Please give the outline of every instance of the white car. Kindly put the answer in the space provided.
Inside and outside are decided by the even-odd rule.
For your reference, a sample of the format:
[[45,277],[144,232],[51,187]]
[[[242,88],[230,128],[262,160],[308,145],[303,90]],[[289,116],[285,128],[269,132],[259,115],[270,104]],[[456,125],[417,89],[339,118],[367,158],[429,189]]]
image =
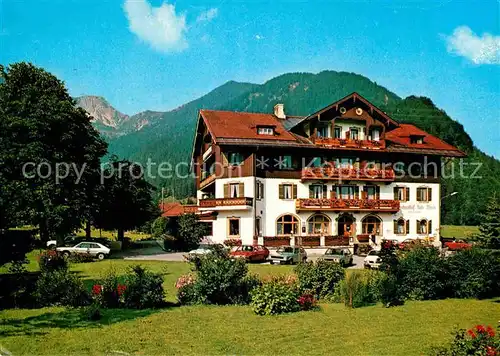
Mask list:
[[371,269],[371,268],[375,269],[379,268],[381,263],[380,252],[379,250],[373,250],[368,253],[364,260],[364,268]]
[[109,248],[99,243],[93,242],[81,242],[76,245],[72,247],[60,247],[56,248],[56,250],[63,253],[63,255],[68,256],[72,254],[88,254],[96,257],[97,259],[102,260],[111,253]]

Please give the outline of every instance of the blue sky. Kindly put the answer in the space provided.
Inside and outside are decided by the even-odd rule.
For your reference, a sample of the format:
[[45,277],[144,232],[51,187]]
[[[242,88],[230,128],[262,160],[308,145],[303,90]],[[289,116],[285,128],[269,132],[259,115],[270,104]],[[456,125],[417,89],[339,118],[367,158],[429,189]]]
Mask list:
[[462,123],[479,148],[500,158],[500,4],[499,0],[343,1],[190,1],[164,2],[157,0],[0,0],[0,63],[6,64],[18,61],[30,61],[47,69],[65,81],[72,95],[101,95],[122,112],[131,114],[144,110],[168,110],[200,96],[229,80],[261,83],[279,74],[292,71],[318,72],[325,69],[350,71],[364,75],[404,97],[411,94],[428,96],[452,117]]

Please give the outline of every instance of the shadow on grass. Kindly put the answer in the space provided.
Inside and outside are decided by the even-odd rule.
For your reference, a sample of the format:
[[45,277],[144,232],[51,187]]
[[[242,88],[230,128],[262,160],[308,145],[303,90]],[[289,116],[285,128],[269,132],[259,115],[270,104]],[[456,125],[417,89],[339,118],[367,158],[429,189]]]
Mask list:
[[[22,319],[8,319],[0,320],[0,337],[28,335],[44,335],[48,333],[50,329],[56,328],[63,329],[94,328],[98,328],[107,325],[149,316],[166,309],[145,309],[141,310],[131,309],[101,309],[101,319],[97,321],[90,321],[85,308],[76,308],[57,312],[50,312],[35,316]],[[164,307],[169,307],[176,306],[176,304],[165,303]]]

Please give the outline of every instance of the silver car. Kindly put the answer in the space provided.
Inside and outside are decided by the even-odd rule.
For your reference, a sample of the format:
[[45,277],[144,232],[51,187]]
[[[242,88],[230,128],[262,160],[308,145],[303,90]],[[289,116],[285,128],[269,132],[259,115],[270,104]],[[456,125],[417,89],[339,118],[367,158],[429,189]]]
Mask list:
[[347,266],[352,265],[353,261],[353,256],[351,252],[348,248],[331,248],[327,249],[322,258],[326,261],[331,261],[337,263],[338,263],[343,266]]
[[55,249],[62,253],[66,256],[70,256],[72,254],[87,254],[95,257],[100,260],[102,260],[107,256],[109,256],[111,250],[107,247],[99,243],[93,242],[82,242],[72,247],[59,247]]
[[303,247],[299,247],[283,246],[274,251],[271,252],[269,258],[271,264],[277,263],[278,264],[293,264],[302,262],[306,262],[307,258],[307,254]]

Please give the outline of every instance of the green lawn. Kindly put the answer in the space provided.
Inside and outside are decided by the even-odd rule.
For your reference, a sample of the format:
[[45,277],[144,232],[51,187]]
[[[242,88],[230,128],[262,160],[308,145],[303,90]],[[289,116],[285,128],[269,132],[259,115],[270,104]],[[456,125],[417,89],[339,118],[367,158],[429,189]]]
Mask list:
[[455,237],[458,239],[466,239],[471,236],[471,235],[476,234],[479,232],[479,228],[476,226],[466,226],[446,225],[442,225],[441,230],[441,236],[450,238]]
[[[31,310],[8,310],[0,312],[0,346],[16,355],[117,354],[124,353],[149,355],[166,354],[331,354],[354,355],[419,355],[429,350],[430,346],[440,345],[450,340],[452,330],[456,327],[469,327],[480,323],[496,325],[500,314],[500,303],[494,301],[458,300],[410,302],[401,307],[385,309],[381,305],[350,310],[339,304],[322,304],[319,311],[298,313],[273,317],[261,317],[253,314],[249,307],[243,306],[216,307],[212,306],[174,307],[158,310],[133,311],[129,310],[107,310],[100,322],[88,322],[77,309],[49,308]],[[73,265],[72,269],[84,279],[89,287],[101,275],[111,268],[120,274],[138,262],[119,260],[107,260],[100,262]],[[184,262],[140,262],[140,264],[164,273],[165,284],[168,300],[175,301],[174,284],[178,276],[189,271],[189,265]],[[292,271],[291,266],[250,265],[250,271],[262,276],[276,273],[286,274]]]

